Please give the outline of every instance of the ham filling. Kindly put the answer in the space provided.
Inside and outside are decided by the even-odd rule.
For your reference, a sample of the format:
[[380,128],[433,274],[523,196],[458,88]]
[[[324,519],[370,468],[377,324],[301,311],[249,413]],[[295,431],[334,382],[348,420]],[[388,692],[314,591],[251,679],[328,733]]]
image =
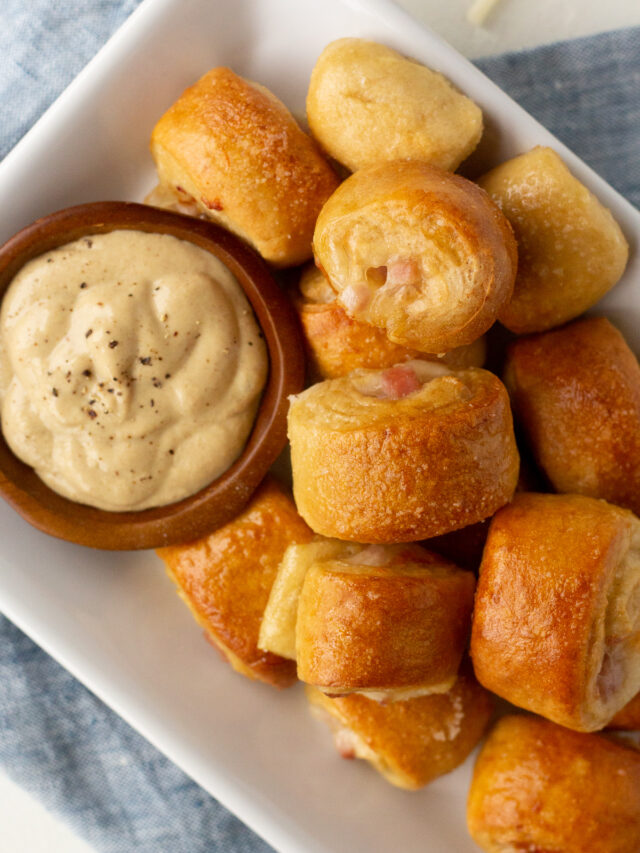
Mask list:
[[421,272],[418,263],[412,258],[397,258],[389,261],[386,265],[375,267],[370,267],[366,272],[365,276],[368,283],[376,288],[380,288],[385,286],[392,287],[399,287],[416,283],[421,280]]
[[354,315],[363,312],[367,307],[371,299],[371,292],[369,287],[365,284],[357,284],[353,285],[349,285],[340,292],[339,300],[348,314]]
[[358,390],[365,395],[383,399],[398,400],[406,397],[418,391],[427,383],[434,379],[453,374],[450,369],[440,364],[424,360],[414,360],[379,371],[363,371],[355,383]]
[[375,267],[369,267],[364,274],[365,281],[349,285],[341,291],[339,301],[350,315],[359,315],[366,311],[376,291],[383,288],[391,289],[403,287],[421,282],[421,273],[420,266],[414,258],[400,258],[390,259],[387,264]]
[[387,271],[386,284],[392,287],[409,285],[419,282],[421,278],[420,268],[417,262],[411,258],[400,258],[390,262],[387,266]]
[[399,399],[405,397],[421,388],[422,384],[413,368],[402,365],[398,365],[382,371],[381,380],[382,396],[391,399]]

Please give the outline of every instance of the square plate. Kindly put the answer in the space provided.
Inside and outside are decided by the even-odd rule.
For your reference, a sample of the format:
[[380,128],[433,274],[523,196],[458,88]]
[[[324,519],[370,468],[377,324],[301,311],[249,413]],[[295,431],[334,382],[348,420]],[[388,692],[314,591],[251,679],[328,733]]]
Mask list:
[[[333,751],[328,731],[310,718],[300,688],[280,693],[241,678],[219,662],[178,597],[153,552],[116,554],[90,550],[51,539],[26,525],[4,503],[0,507],[0,609],[207,790],[283,853],[352,853],[389,850],[469,853],[476,849],[466,833],[464,809],[472,762],[411,795],[391,787],[362,762],[341,762]],[[640,296],[632,283],[640,278],[637,244],[640,233],[640,214],[467,61],[387,0],[146,0],[0,166],[0,242],[37,217],[68,205],[95,200],[140,200],[155,180],[147,142],[155,121],[186,86],[211,67],[224,64],[272,89],[295,113],[302,116],[309,73],[319,52],[330,40],[350,34],[380,40],[443,72],[484,109],[489,129],[475,164],[476,170],[543,143],[556,148],[572,170],[612,210],[632,245],[631,261],[623,280],[599,306],[623,331],[637,352],[640,347]]]

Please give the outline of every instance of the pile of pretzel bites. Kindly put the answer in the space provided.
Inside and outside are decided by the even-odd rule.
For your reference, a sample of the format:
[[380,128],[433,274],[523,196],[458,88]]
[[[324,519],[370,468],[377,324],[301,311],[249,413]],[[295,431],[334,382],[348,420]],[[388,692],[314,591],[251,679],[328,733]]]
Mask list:
[[476,764],[466,815],[471,836],[486,851],[536,850],[583,853],[640,850],[640,752],[600,729],[640,727],[640,581],[640,425],[640,366],[618,330],[605,317],[580,317],[620,280],[626,265],[629,246],[610,213],[549,148],[538,147],[502,164],[473,182],[455,173],[482,139],[481,109],[436,72],[372,41],[345,38],[327,46],[312,72],[307,101],[308,135],[272,93],[224,68],[213,69],[184,93],[154,127],[151,146],[160,181],[149,202],[214,219],[245,239],[275,268],[301,267],[291,294],[306,338],[310,385],[290,402],[289,420],[293,497],[271,477],[263,483],[241,516],[197,542],[160,549],[160,555],[197,620],[238,673],[283,687],[302,680],[313,710],[329,724],[342,756],[365,758],[395,786],[417,789],[462,763],[488,729],[495,694],[527,712],[503,716],[489,733]]

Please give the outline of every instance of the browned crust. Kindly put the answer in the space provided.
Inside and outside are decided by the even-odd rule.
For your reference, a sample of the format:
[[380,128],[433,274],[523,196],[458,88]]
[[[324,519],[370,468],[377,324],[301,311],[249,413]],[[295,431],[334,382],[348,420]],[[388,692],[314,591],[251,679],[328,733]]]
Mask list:
[[280,687],[287,687],[295,681],[295,663],[259,649],[257,645],[260,625],[279,563],[288,544],[312,541],[312,533],[296,512],[294,504],[273,479],[267,477],[243,513],[234,520],[206,537],[191,543],[159,549],[157,553],[163,560],[181,595],[198,621],[238,672]]
[[476,763],[468,799],[467,822],[472,839],[487,853],[505,853],[509,851],[534,851],[544,853],[629,853],[640,849],[640,753],[596,735],[572,732],[545,720],[522,715],[501,718],[487,739]]
[[505,377],[517,418],[522,425],[540,466],[557,491],[578,493],[602,498],[640,514],[640,366],[620,333],[605,318],[586,318],[554,331],[517,340],[510,348]]
[[[628,548],[631,535],[639,523],[630,512],[587,497],[562,495],[517,494],[512,503],[494,515],[484,551],[476,595],[470,651],[477,677],[483,685],[508,701],[576,730],[589,732],[603,727],[617,709],[612,707],[607,717],[594,700],[594,644],[604,645],[604,625],[610,596],[617,594],[613,586],[616,567]],[[620,707],[628,700],[618,692],[610,699]]]
[[513,435],[511,412],[506,389],[493,374],[474,368],[456,374],[471,390],[470,398],[453,407],[425,412],[419,417],[403,418],[392,401],[381,401],[381,417],[377,422],[345,430],[326,428],[318,412],[309,417],[306,401],[312,401],[315,386],[303,393],[310,396],[293,401],[288,414],[295,498],[300,513],[316,532],[341,539],[370,543],[394,543],[422,540],[486,519],[511,498],[516,487],[519,459]]
[[161,118],[152,132],[151,147],[161,181],[182,198],[192,197],[202,211],[245,238],[269,261],[278,266],[288,266],[303,262],[311,256],[311,239],[316,218],[324,202],[338,185],[338,179],[310,137],[302,131],[285,106],[264,87],[245,81],[226,67],[213,69],[186,90]]
[[[356,368],[383,369],[413,359],[424,359],[438,361],[453,368],[482,367],[486,357],[486,342],[483,336],[472,343],[441,355],[431,355],[393,343],[383,329],[352,319],[337,302],[314,303],[295,291],[294,304],[298,312],[303,331],[312,374],[321,379],[334,378],[346,375]],[[308,278],[323,275],[316,267],[306,268],[303,275]]]
[[626,265],[629,249],[623,233],[611,214],[588,189],[571,174],[561,159],[552,149],[540,146],[500,165],[479,179],[479,183],[497,203],[513,227],[518,246],[518,270],[512,299],[499,313],[499,321],[516,334],[540,332],[576,318],[596,303],[621,278]]
[[294,303],[298,311],[312,369],[322,379],[343,376],[358,368],[382,369],[408,360],[423,357],[420,352],[392,343],[388,338],[384,330],[352,319],[337,302],[319,305],[305,304],[297,298]]
[[[420,234],[423,223],[439,221],[440,225],[435,230],[430,226],[430,238],[423,237],[423,246],[417,251],[428,256],[434,243],[446,246],[452,232],[458,235],[466,246],[465,257],[450,260],[454,274],[460,274],[472,266],[474,277],[463,298],[455,295],[447,302],[438,301],[437,321],[433,319],[433,307],[415,314],[407,310],[417,299],[413,291],[394,293],[393,312],[367,321],[382,328],[395,343],[429,353],[441,353],[471,343],[487,331],[511,297],[517,266],[517,248],[510,225],[496,205],[482,189],[464,178],[418,161],[398,160],[359,170],[340,185],[324,206],[318,217],[313,239],[313,247],[316,263],[338,292],[345,288],[344,272],[336,257],[347,252],[347,265],[353,261],[347,250],[353,217],[367,217],[376,230],[392,234],[396,216],[388,213],[392,206],[415,223],[415,233]],[[398,250],[389,244],[388,254],[391,258]],[[428,285],[423,285],[424,292],[429,293]]]
[[493,708],[492,697],[476,682],[468,666],[460,674],[453,687],[448,693],[419,697],[405,701],[382,704],[357,694],[332,698],[312,687],[306,686],[307,696],[312,705],[317,705],[359,736],[374,754],[371,762],[393,785],[416,791],[436,778],[453,770],[463,762],[479,741],[489,721]]
[[306,575],[299,602],[296,638],[298,677],[305,682],[327,690],[388,689],[407,687],[436,688],[455,679],[469,633],[475,581],[472,574],[461,570],[434,554],[424,551],[424,559],[415,545],[407,560],[400,555],[384,567],[356,567],[337,559],[312,566]]

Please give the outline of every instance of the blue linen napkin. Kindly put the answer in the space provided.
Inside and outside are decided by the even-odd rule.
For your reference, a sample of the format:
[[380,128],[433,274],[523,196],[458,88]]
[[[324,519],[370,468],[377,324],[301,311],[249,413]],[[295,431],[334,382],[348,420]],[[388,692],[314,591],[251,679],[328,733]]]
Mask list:
[[[13,779],[67,821],[101,853],[260,853],[271,849],[141,737],[6,619],[0,616],[0,764]],[[478,61],[479,67],[635,204],[640,204],[640,27]],[[98,0],[77,4],[56,4],[46,0],[1,0],[0,19],[0,157],[4,156],[141,0]],[[61,53],[60,45],[74,45],[73,53]]]

